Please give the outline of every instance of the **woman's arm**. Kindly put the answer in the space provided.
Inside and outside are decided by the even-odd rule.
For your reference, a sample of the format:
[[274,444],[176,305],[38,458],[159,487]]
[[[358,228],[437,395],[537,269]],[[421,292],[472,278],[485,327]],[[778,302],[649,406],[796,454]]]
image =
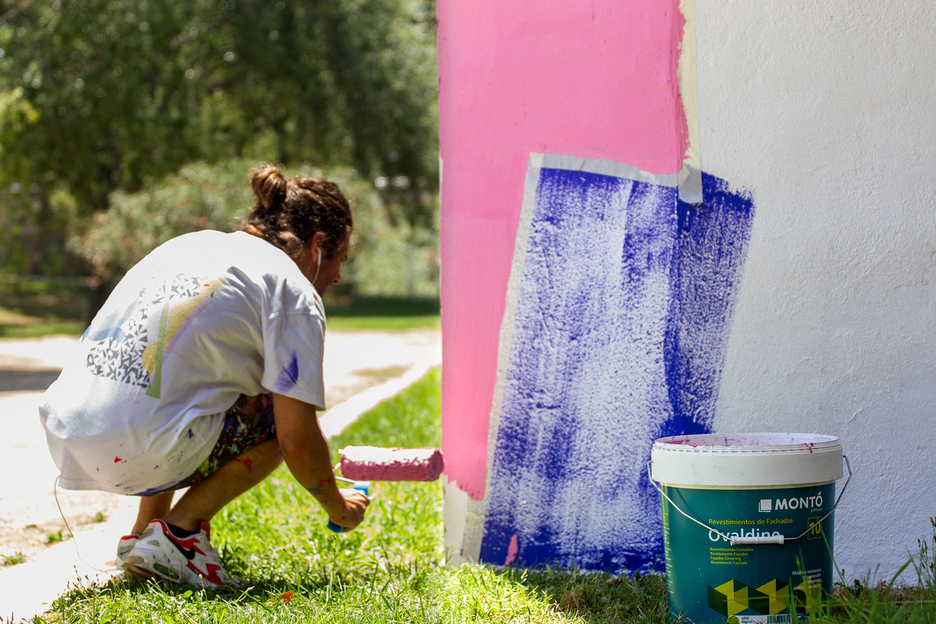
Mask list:
[[349,530],[361,523],[369,500],[363,493],[350,490],[340,491],[334,478],[329,448],[318,422],[314,406],[292,398],[273,393],[273,406],[277,437],[281,451],[289,469],[302,486],[306,488],[322,506],[332,521]]

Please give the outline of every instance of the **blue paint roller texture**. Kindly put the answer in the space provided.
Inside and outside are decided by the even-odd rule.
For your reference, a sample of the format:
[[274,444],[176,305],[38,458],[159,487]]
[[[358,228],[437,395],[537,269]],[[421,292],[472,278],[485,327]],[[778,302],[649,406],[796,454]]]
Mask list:
[[482,562],[505,563],[512,538],[516,538],[516,563],[524,566],[545,563],[612,572],[663,569],[663,549],[658,496],[647,480],[646,466],[653,440],[661,436],[710,431],[731,318],[754,213],[752,197],[731,190],[723,180],[703,174],[703,204],[690,205],[680,201],[675,187],[601,174],[541,167],[515,316],[494,457],[481,550]]

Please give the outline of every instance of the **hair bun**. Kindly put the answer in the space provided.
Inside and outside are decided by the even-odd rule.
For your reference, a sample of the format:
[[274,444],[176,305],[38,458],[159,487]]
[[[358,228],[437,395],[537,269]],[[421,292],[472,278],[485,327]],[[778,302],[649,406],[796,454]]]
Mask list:
[[287,190],[287,182],[281,171],[275,166],[271,164],[266,164],[255,169],[251,181],[251,186],[257,199],[258,204],[269,210],[281,204],[285,198]]
[[311,177],[300,177],[287,181],[279,168],[271,164],[265,164],[252,171],[251,186],[255,195],[255,202],[244,219],[240,220],[237,227],[272,244],[297,261],[303,257],[305,246],[319,232],[323,233],[322,250],[328,258],[339,249],[353,226],[353,220],[349,203],[336,184],[322,179]]

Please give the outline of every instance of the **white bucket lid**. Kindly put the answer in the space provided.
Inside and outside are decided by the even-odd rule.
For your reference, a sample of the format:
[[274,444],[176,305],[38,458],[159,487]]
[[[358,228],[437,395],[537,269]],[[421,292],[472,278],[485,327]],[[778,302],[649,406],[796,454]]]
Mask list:
[[695,488],[716,487],[790,487],[829,483],[843,477],[842,446],[838,437],[810,434],[772,433],[733,433],[729,434],[700,434],[665,437],[655,441],[651,451],[652,479],[663,484]]

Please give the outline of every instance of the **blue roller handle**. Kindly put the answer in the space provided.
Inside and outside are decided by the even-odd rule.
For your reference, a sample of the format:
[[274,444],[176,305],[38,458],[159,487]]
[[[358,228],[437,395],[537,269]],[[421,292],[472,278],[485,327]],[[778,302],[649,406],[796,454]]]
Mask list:
[[[352,486],[353,489],[360,491],[366,495],[369,495],[370,482],[354,482]],[[327,525],[330,530],[336,533],[344,532],[346,529],[329,519]]]

